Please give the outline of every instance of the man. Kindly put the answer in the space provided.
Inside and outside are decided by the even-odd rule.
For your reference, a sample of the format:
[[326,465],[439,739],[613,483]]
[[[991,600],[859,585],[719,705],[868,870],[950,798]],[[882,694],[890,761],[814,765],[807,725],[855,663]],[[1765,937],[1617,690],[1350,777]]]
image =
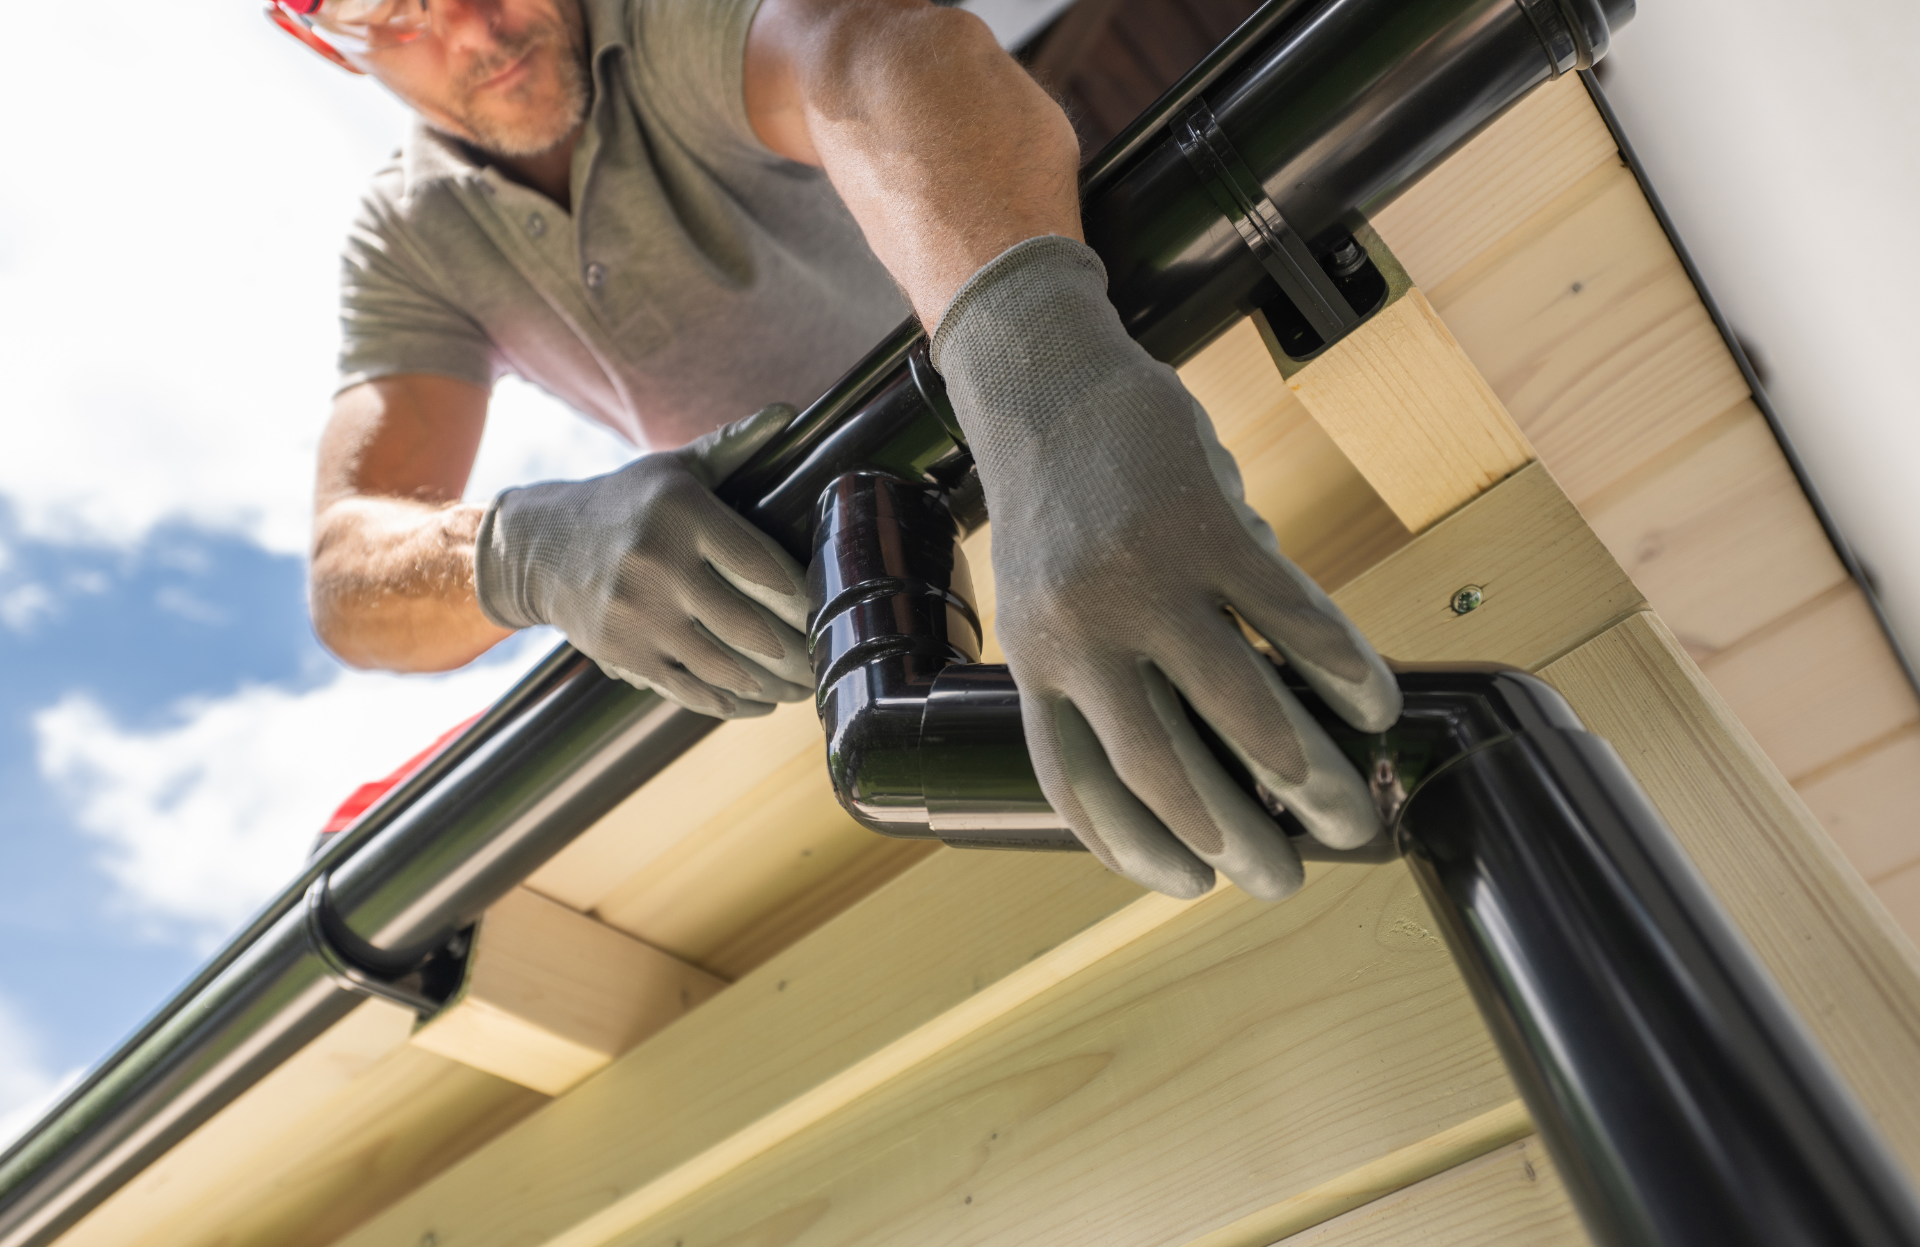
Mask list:
[[[1181,708],[1182,696],[1320,840],[1350,848],[1379,829],[1367,788],[1243,637],[1236,616],[1262,634],[1354,725],[1380,731],[1399,714],[1398,689],[1378,656],[1310,581],[1282,558],[1272,532],[1243,502],[1237,468],[1176,376],[1129,340],[1108,301],[1102,265],[1080,239],[1074,134],[1060,110],[970,15],[917,0],[432,0],[282,0],[281,24],[377,77],[422,119],[399,164],[380,175],[345,253],[343,383],[321,446],[312,578],[314,622],[323,642],[353,665],[437,671],[466,663],[520,626],[552,623],[609,672],[711,715],[758,713],[808,694],[803,576],[781,549],[714,498],[709,488],[781,428],[782,408],[713,431],[774,397],[812,398],[910,309],[921,319],[980,468],[993,525],[998,634],[1023,693],[1029,745],[1046,795],[1102,862],[1147,886],[1182,897],[1204,892],[1218,870],[1254,895],[1278,899],[1298,887],[1302,868],[1278,827],[1209,754]],[[484,423],[490,382],[504,370],[520,373],[644,446],[665,447],[604,478],[509,490],[484,508],[459,502]]]

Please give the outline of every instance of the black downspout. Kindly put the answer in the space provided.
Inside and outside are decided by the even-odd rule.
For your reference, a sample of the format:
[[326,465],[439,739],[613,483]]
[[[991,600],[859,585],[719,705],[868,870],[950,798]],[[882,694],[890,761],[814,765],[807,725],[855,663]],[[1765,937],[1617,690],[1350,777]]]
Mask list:
[[[1563,697],[1535,676],[1496,666],[1402,667],[1405,714],[1386,734],[1354,731],[1283,667],[1283,679],[1371,781],[1391,838],[1350,855],[1321,849],[1223,750],[1218,756],[1277,817],[1305,856],[1371,860],[1404,853],[1594,1240],[1608,1246],[1913,1247],[1920,1242],[1920,1211],[1904,1176],[1609,743],[1587,732]],[[980,635],[955,522],[939,489],[871,472],[845,475],[824,491],[811,582],[813,660],[831,770],[842,805],[874,831],[974,848],[1077,849],[1038,789],[1024,745],[1018,696],[1006,667],[976,664]]]

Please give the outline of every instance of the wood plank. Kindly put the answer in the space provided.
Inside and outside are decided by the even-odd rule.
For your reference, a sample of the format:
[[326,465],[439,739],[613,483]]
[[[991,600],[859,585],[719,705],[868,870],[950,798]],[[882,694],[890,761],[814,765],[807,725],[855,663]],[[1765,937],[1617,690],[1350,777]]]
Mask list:
[[1221,442],[1239,462],[1249,504],[1274,526],[1284,553],[1329,591],[1336,589],[1411,540],[1408,531],[1287,387],[1252,320],[1242,320],[1180,369],[1181,379],[1213,418]]
[[[1519,472],[1335,594],[1335,600],[1387,656],[1405,661],[1497,661],[1530,668],[1546,663],[1645,605],[1641,596],[1542,467],[1534,465]],[[1483,589],[1483,604],[1467,615],[1456,615],[1450,606],[1456,590],[1471,584]]]
[[1426,1247],[1585,1247],[1590,1243],[1547,1151],[1537,1138],[1529,1138],[1284,1241],[1285,1247],[1400,1247],[1414,1242]]
[[[842,1104],[921,1050],[904,1040],[1024,969],[1027,995],[1038,991],[1081,963],[1068,953],[1062,970],[1049,961],[1064,942],[1138,901],[1154,916],[1177,903],[1150,896],[1080,855],[983,854],[944,849],[626,1056],[486,1147],[446,1179],[422,1187],[344,1241],[372,1245],[417,1242],[425,1232],[465,1245],[547,1243],[615,1208],[666,1192],[777,1141]],[[937,1046],[947,1033],[935,1026],[920,1042]],[[1123,923],[1102,933],[1108,943],[1131,930]]]
[[1844,582],[1848,577],[1762,414],[1746,399],[1683,442],[1580,507],[1596,532],[1696,660],[1702,661]]
[[1920,709],[1862,593],[1849,580],[1771,626],[1703,662],[1702,669],[1788,779],[1795,780],[1920,718]]
[[725,981],[523,887],[492,905],[478,925],[464,980],[455,998],[412,1035],[412,1044],[550,1096],[558,1095],[719,992]]
[[1566,695],[1589,728],[1612,742],[1805,1022],[1910,1170],[1920,1171],[1920,966],[1911,947],[1761,749],[1667,629],[1653,616],[1637,615],[1540,671]]
[[1427,293],[1457,339],[1570,496],[1581,503],[1748,396],[1747,387],[1629,170],[1615,163],[1597,169],[1513,234]]
[[1863,877],[1872,884],[1920,860],[1920,725],[1910,725],[1878,740],[1794,785],[1813,813]]
[[580,912],[592,912],[609,891],[671,849],[695,829],[709,822],[732,802],[744,788],[771,776],[800,752],[821,748],[817,715],[808,702],[778,706],[771,715],[728,723],[699,743],[528,878],[525,885]]
[[731,786],[735,798],[709,820],[618,885],[597,905],[596,915],[611,926],[725,978],[736,978],[937,849],[937,843],[885,839],[856,824],[834,798],[817,721],[806,748],[789,757],[771,777],[750,786]]
[[1308,410],[1409,531],[1419,532],[1531,461],[1534,455],[1525,438],[1422,293],[1414,288],[1290,377],[1287,382]]
[[1569,75],[1539,87],[1441,165],[1371,217],[1371,223],[1418,286],[1432,289],[1526,222],[1593,169],[1618,160],[1617,145],[1579,80]]
[[[322,1061],[336,1062],[331,1073],[315,1071],[318,1040],[127,1186],[59,1240],[63,1247],[313,1247],[328,1243],[376,1210],[427,1180],[545,1102],[544,1096],[409,1045],[403,1039],[413,1020],[408,1012],[380,1004],[401,1023],[390,1047],[371,1063],[341,1063],[337,1046]],[[302,1115],[290,1100],[317,1101],[318,1105]],[[349,1017],[364,1027],[370,1004]],[[377,1025],[383,1033],[394,1029],[391,1015]]]
[[1512,1146],[1515,1141],[1532,1134],[1534,1126],[1522,1102],[1514,1101],[1363,1165],[1349,1172],[1191,1240],[1186,1247],[1264,1247],[1356,1209],[1378,1208],[1387,1196],[1469,1162],[1494,1149]]
[[[1017,1006],[1135,942],[1158,945],[1186,911],[1182,904],[1151,896],[1120,909],[1139,890],[1104,873],[1090,859],[939,852],[486,1148],[448,1177],[417,1192],[348,1241],[367,1245],[413,1241],[428,1230],[463,1244],[599,1241],[611,1227],[641,1221],[827,1117],[867,1090],[949,1047],[956,1036],[986,1029]],[[1335,595],[1362,628],[1395,638],[1397,654],[1413,661],[1485,656],[1531,666],[1562,652],[1579,626],[1596,631],[1639,597],[1542,471],[1529,469],[1427,532],[1374,573]],[[1500,584],[1504,606],[1475,622],[1425,610],[1426,592],[1396,593],[1393,575],[1419,584],[1468,571]],[[1444,1122],[1384,1147],[1389,1152],[1447,1127]],[[674,1122],[672,1131],[633,1131],[636,1120]],[[1272,1187],[1263,1185],[1245,1212],[1272,1202]],[[1542,623],[1537,616],[1557,613],[1586,621]],[[1072,934],[1106,913],[1114,916],[1076,938]]]
[[412,1012],[381,1001],[367,1001],[268,1075],[134,1179],[66,1234],[60,1242],[85,1247],[133,1243],[149,1226],[179,1223],[231,1181],[231,1161],[257,1152],[326,1111],[330,1103],[405,1044],[415,1022]]
[[1320,867],[1287,903],[1271,906],[1223,889],[991,1023],[946,1045],[887,1084],[651,1215],[618,1225],[608,1220],[558,1241],[574,1245],[804,1240],[815,1245],[1015,1241],[1119,1247],[1184,1241],[1512,1102],[1513,1089],[1404,866]]

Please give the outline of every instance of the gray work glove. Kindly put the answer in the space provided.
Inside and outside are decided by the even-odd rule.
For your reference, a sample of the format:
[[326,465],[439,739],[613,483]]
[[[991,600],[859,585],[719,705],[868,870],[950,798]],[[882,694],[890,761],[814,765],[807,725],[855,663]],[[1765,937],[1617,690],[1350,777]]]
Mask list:
[[1191,898],[1212,886],[1215,868],[1257,898],[1279,899],[1299,887],[1303,867],[1278,825],[1211,755],[1181,707],[1181,695],[1315,838],[1335,848],[1355,848],[1379,832],[1379,819],[1367,785],[1241,632],[1228,607],[1263,637],[1348,721],[1365,731],[1384,730],[1401,712],[1399,688],[1380,657],[1316,585],[1282,556],[1271,528],[1246,505],[1237,466],[1176,374],[1129,338],[1106,294],[1105,269],[1089,247],[1050,235],[1018,244],[979,270],[951,301],[930,346],[979,467],[992,523],[998,635],[1021,691],[1027,743],[1043,790],[1085,845],[1110,868],[1156,891]]
[[781,547],[717,498],[711,490],[786,426],[795,411],[785,405],[770,407],[671,452],[647,454],[615,472],[584,481],[546,483],[504,491],[487,507],[476,540],[475,577],[478,602],[485,616],[504,628],[553,624],[609,675],[655,691],[686,708],[725,719],[765,714],[779,701],[801,701],[813,693],[803,629],[807,611],[804,573]]

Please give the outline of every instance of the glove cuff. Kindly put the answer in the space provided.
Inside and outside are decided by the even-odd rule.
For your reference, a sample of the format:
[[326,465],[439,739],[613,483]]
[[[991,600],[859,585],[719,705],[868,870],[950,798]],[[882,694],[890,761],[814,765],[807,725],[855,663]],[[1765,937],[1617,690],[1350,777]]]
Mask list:
[[474,554],[474,581],[476,600],[483,615],[496,626],[517,629],[547,622],[533,607],[530,583],[532,562],[509,536],[509,526],[503,512],[515,490],[507,490],[496,496],[484,512],[476,536]]

